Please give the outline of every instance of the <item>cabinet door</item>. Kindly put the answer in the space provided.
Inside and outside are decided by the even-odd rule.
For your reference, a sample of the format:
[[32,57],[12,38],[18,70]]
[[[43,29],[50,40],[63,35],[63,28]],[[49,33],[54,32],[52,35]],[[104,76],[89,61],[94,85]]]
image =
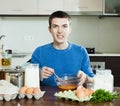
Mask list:
[[44,15],[48,15],[55,11],[59,10],[63,10],[63,0],[39,0],[39,11],[38,9],[39,13],[39,14]]
[[102,0],[80,0],[80,8],[79,6],[80,10],[81,11],[102,11]]
[[3,70],[3,73],[0,69],[1,73],[0,71],[0,80],[5,79],[5,72]]
[[64,0],[64,10],[67,11],[82,11],[80,12],[85,11],[102,11],[102,0]]
[[112,71],[113,76],[114,74],[114,86],[120,86],[120,57],[106,57],[106,69],[111,69]]
[[64,10],[67,11],[80,11],[80,7],[79,9],[80,5],[80,0],[64,0]]
[[0,0],[0,14],[37,14],[37,10],[38,8],[37,3],[38,5],[38,0]]

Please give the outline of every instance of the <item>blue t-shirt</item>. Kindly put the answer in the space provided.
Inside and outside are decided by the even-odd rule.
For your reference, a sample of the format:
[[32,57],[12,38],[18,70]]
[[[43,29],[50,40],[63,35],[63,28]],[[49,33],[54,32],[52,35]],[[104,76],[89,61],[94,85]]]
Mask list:
[[[60,50],[56,49],[53,47],[53,43],[50,43],[42,46],[40,46],[33,52],[31,60],[31,63],[38,63],[40,68],[44,67],[45,66],[49,67],[54,69],[55,73],[59,76],[63,75],[64,74],[72,74],[77,75],[78,71],[81,70],[89,76],[92,77],[94,76],[93,72],[91,68],[90,62],[88,54],[86,50],[83,46],[79,46],[75,44],[69,43],[69,44],[68,48],[64,49],[65,50]],[[42,85],[55,86],[56,86],[55,79],[54,81],[54,77],[53,75],[49,77],[50,78],[44,79],[41,83]]]

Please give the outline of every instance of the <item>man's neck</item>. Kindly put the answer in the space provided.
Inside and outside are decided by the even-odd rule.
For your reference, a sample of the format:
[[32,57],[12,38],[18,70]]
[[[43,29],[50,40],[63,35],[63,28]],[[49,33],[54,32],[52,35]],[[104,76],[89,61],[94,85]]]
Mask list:
[[59,50],[63,50],[67,48],[69,44],[67,43],[69,42],[64,42],[66,43],[56,44],[58,43],[53,43],[53,47]]

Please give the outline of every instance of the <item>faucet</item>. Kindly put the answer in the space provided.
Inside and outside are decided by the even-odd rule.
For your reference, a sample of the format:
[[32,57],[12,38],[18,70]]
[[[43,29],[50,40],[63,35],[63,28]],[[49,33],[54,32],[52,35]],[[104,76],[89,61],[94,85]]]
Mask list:
[[4,36],[5,38],[5,35],[1,35],[0,37],[0,41]]
[[[0,37],[0,42],[2,39],[3,38],[5,37],[5,35],[2,35]],[[4,44],[2,42],[1,47],[2,51],[4,48]]]

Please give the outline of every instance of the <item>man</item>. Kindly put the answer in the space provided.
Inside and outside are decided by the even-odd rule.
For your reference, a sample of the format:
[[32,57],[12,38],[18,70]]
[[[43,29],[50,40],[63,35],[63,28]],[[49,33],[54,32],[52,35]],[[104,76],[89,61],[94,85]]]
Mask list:
[[41,78],[43,79],[41,83],[42,85],[55,86],[56,86],[56,82],[55,84],[53,73],[55,72],[58,76],[65,74],[72,74],[76,75],[81,78],[80,79],[79,85],[81,85],[86,82],[91,82],[93,81],[93,77],[94,75],[91,68],[90,63],[89,57],[85,48],[81,46],[68,42],[68,38],[71,32],[71,18],[66,12],[62,11],[57,11],[53,13],[52,13],[49,18],[49,31],[51,34],[53,38],[53,42],[42,46],[40,46],[33,52],[31,60],[31,63],[38,63],[40,68],[41,68]]

